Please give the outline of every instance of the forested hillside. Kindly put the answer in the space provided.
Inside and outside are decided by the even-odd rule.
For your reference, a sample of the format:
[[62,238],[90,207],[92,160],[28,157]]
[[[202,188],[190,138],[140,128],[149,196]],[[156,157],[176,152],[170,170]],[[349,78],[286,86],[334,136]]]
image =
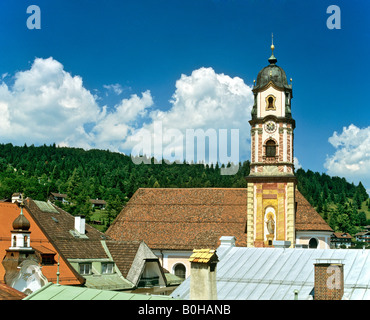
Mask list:
[[[26,146],[21,147],[10,144],[0,144],[0,198],[10,198],[13,192],[20,192],[36,200],[46,200],[50,192],[67,193],[70,205],[64,205],[64,209],[73,214],[84,213],[89,221],[93,213],[89,199],[103,199],[107,201],[107,208],[104,212],[107,218],[105,225],[112,221],[129,199],[139,187],[246,187],[245,177],[249,174],[249,160],[242,163],[237,174],[230,176],[222,176],[218,165],[212,166],[181,164],[148,164],[135,165],[129,156],[102,150],[86,150],[74,148],[62,148],[54,146]],[[333,229],[348,232],[353,234],[364,225],[369,224],[368,218],[370,203],[368,195],[361,183],[357,186],[348,182],[343,178],[329,176],[325,174],[299,169],[296,173],[299,189],[306,198],[329,223]]]

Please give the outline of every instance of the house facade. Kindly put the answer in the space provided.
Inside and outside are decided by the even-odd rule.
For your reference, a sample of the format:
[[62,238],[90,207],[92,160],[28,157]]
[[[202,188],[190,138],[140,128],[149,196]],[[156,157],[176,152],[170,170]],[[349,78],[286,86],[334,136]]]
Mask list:
[[331,237],[331,247],[334,248],[350,248],[352,245],[352,241],[353,237],[348,233],[342,232],[334,232]]

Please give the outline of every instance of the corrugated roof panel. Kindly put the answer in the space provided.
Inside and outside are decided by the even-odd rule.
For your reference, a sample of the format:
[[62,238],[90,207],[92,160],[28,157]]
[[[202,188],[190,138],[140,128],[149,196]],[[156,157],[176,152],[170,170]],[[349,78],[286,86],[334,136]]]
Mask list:
[[249,256],[248,254],[248,259],[245,258],[245,253],[247,248],[240,248],[246,250],[233,250],[236,248],[232,248],[229,252],[227,252],[226,256],[222,258],[223,263],[218,262],[217,271],[217,278],[223,279],[227,274],[227,278],[233,278],[237,277],[240,278],[244,273],[248,271],[258,258],[259,254],[257,252],[257,256]]
[[[227,293],[227,294],[221,296],[225,297],[223,299],[233,300],[242,299],[240,298],[242,295],[244,291],[246,293],[244,294],[249,294],[248,291],[248,289],[246,287],[246,283],[244,282],[232,282],[233,284],[232,290]],[[220,296],[222,295],[218,295],[218,299],[220,299]]]
[[[355,299],[370,299],[370,251],[366,251],[351,249],[313,249],[247,248],[242,248],[234,247],[224,251],[217,268],[218,299],[245,299],[249,300],[268,299],[287,300],[294,299],[294,289],[298,290],[298,299],[305,300],[309,298],[314,285],[314,264],[320,261],[329,263],[332,259],[341,260],[344,264],[345,294],[344,298]],[[174,291],[174,297],[181,291],[182,298],[189,299],[190,278],[189,278]]]
[[285,251],[283,255],[281,255],[283,249],[279,249],[278,255],[280,253],[278,262],[277,262],[276,266],[276,270],[278,271],[274,276],[274,280],[279,281],[291,281],[290,274],[292,265],[294,265],[299,261],[301,253],[302,250],[293,251],[291,250],[285,249]]
[[274,296],[276,291],[277,291],[280,285],[278,284],[267,284],[268,288],[268,289],[263,292],[259,298],[261,300],[269,300],[273,299]]
[[118,295],[118,292],[110,291],[101,291],[100,293],[95,296],[92,300],[110,300],[114,297]]
[[[349,294],[351,300],[363,300],[363,298],[366,292],[366,289],[364,288],[355,288],[357,289],[353,289],[350,295]],[[344,296],[346,296],[346,292],[345,291]]]
[[57,285],[52,283],[48,283],[47,285],[29,295],[23,300],[110,300],[114,299],[125,300],[133,299],[138,300],[147,300],[151,299],[156,300],[168,300],[173,298],[166,296],[161,296],[138,294],[122,292],[104,290],[80,287],[67,286],[61,285]]
[[[77,290],[74,290],[74,288],[68,287],[62,286],[64,287],[60,287],[59,286],[60,290],[58,294],[53,296],[51,300],[73,300],[77,297],[81,295],[81,291]],[[47,291],[49,291],[48,289]]]
[[267,280],[271,279],[271,271],[273,271],[279,268],[279,254],[274,250],[266,249],[263,259],[260,259],[258,264],[255,265],[255,269],[256,271],[254,275],[250,274],[251,278],[253,275],[253,279],[257,280],[263,280],[261,279]]
[[[257,287],[258,283],[242,282],[240,282],[233,288],[240,293],[238,295],[235,299],[240,300],[256,300],[252,296]],[[229,298],[227,297],[218,296],[218,299],[221,300],[226,300]]]
[[[54,297],[58,295],[61,291],[58,287],[54,286],[52,286],[52,283],[48,283],[46,286],[39,289],[39,296],[42,297],[42,300],[53,300]],[[46,288],[48,289],[46,293]]]
[[[346,259],[343,263],[344,263],[344,281],[346,285],[351,285],[353,286],[357,284],[368,285],[369,281],[368,276],[363,276],[364,274],[369,273],[368,263],[369,265],[368,257],[368,253],[362,253],[362,250],[357,250],[355,258],[352,252],[348,252]],[[354,263],[350,266],[351,259]]]
[[248,272],[248,278],[259,279],[260,273],[262,269],[265,274],[268,270],[268,266],[264,267],[269,258],[274,254],[274,250],[272,250],[269,248],[266,249],[262,249],[258,259],[252,266]]
[[74,288],[73,287],[70,291],[68,287],[69,294],[71,294],[71,296],[69,300],[93,300],[98,294],[100,290],[96,289],[86,288],[79,288],[79,290],[74,290]]
[[248,298],[250,300],[259,300],[260,298],[268,287],[269,285],[266,283],[259,283],[254,289],[251,293]]
[[363,300],[370,300],[370,288],[367,288],[364,293],[363,298]]
[[274,263],[271,267],[269,271],[265,276],[265,280],[267,280],[282,281],[285,277],[286,276],[281,273],[281,270],[290,258],[291,254],[290,251],[284,252],[284,254],[280,254],[283,252],[283,249],[275,249],[277,250],[272,250],[274,251],[274,255],[272,261],[273,259]]
[[233,281],[224,281],[221,280],[217,281],[217,290],[218,296],[221,295],[227,297],[231,300],[234,300],[233,296],[235,295],[234,290],[235,292],[235,286],[237,282]]
[[283,299],[290,300],[291,297],[289,296],[293,296],[292,299],[294,298],[294,290],[290,284],[279,284],[270,299],[273,300],[281,300]]
[[366,267],[369,265],[370,265],[370,258],[369,254],[366,254],[366,259],[363,264],[363,268],[362,269],[358,276],[358,283],[362,283],[364,285],[370,286],[370,275],[369,268]]

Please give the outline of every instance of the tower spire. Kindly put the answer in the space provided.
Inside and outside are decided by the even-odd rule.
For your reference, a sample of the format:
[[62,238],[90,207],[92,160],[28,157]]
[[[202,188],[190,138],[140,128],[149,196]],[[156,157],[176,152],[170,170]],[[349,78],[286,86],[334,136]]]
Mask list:
[[276,57],[274,55],[274,51],[275,47],[273,41],[273,32],[271,36],[272,38],[271,47],[270,47],[272,51],[271,57],[267,60],[271,63],[269,64],[275,64],[277,61]]

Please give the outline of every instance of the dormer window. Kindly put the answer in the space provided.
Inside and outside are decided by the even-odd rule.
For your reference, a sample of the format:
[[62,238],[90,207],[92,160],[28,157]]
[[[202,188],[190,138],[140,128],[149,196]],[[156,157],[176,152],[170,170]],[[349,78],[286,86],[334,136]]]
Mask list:
[[91,274],[92,264],[90,263],[80,263],[79,266],[79,273],[82,275],[87,275]]
[[276,143],[272,140],[270,140],[266,142],[266,157],[275,157],[276,155]]
[[102,274],[110,274],[114,272],[114,263],[102,263]]

